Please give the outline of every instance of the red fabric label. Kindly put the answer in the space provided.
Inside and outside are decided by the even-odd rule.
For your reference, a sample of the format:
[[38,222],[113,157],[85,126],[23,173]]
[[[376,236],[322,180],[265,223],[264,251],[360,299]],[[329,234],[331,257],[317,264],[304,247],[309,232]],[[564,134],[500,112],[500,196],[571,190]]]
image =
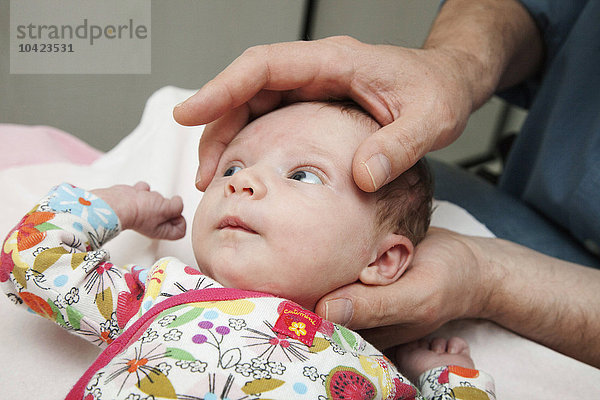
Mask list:
[[310,347],[313,343],[314,337],[322,322],[322,318],[314,313],[304,309],[297,305],[289,302],[285,302],[280,312],[280,315],[273,328],[273,331],[298,340]]

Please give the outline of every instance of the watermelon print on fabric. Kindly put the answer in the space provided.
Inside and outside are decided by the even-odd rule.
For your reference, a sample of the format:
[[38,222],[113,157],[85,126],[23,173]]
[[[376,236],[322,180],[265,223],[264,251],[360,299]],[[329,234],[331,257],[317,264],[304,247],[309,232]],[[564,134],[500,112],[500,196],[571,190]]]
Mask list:
[[[118,218],[104,201],[90,193],[64,183],[52,190],[9,234],[1,249],[0,283],[7,294],[16,304],[55,322],[70,331],[106,349],[75,386],[67,399],[217,399],[415,399],[494,398],[492,380],[481,371],[467,372],[452,367],[428,371],[422,379],[425,397],[400,374],[391,362],[355,332],[321,319],[314,314],[287,300],[264,294],[225,288],[196,269],[174,258],[162,258],[149,268],[136,265],[117,266],[110,262],[108,252],[101,247],[120,232]],[[279,330],[273,328],[286,312],[299,318],[285,318]],[[302,341],[314,321],[310,341]]]

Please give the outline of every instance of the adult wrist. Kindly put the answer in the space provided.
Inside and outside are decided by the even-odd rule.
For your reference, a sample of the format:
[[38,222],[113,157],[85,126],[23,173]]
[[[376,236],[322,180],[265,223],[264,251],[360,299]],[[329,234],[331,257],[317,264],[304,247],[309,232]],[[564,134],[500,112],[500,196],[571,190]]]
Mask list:
[[506,291],[504,285],[508,277],[508,269],[503,257],[501,257],[504,241],[500,239],[469,236],[464,237],[466,243],[473,255],[474,261],[473,266],[477,272],[477,279],[470,288],[474,293],[466,316],[473,318],[481,318],[495,321],[501,312],[501,307],[503,303],[502,296]]
[[430,47],[424,45],[423,50],[427,51],[433,57],[438,60],[439,68],[444,70],[447,77],[453,81],[459,91],[460,100],[464,101],[469,107],[470,113],[474,112],[486,102],[493,94],[498,83],[497,79],[493,78],[493,74],[488,73],[486,67],[481,59],[466,50],[448,44],[448,45]]
[[[471,43],[470,38],[464,41],[449,40],[445,39],[445,35],[451,35],[451,33],[444,33],[445,28],[441,28],[439,33],[434,29],[423,45],[423,49],[435,53],[441,58],[445,60],[443,67],[456,81],[461,83],[466,92],[470,97],[472,113],[484,104],[493,95],[497,88],[502,74],[501,57],[499,53],[494,57],[488,57],[489,49],[484,49],[485,44],[479,43]],[[462,36],[469,36],[468,32]],[[471,35],[477,35],[474,31]]]
[[517,0],[498,1],[494,0],[448,0],[443,5],[435,21],[423,48],[440,50],[452,55],[459,63],[459,72],[463,74],[471,89],[474,110],[484,104],[496,90],[511,86],[521,81],[539,69],[543,54],[543,46],[540,33],[535,23],[523,5]]

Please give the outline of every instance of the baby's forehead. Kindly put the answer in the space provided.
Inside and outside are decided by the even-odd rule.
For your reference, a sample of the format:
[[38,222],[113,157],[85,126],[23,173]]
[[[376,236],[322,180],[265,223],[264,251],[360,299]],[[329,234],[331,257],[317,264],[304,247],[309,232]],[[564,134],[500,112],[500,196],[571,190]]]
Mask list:
[[354,110],[343,109],[339,106],[326,103],[295,103],[295,104],[276,110],[257,119],[244,128],[231,142],[231,146],[239,145],[246,146],[253,143],[264,144],[269,143],[273,145],[289,147],[294,145],[307,144],[326,149],[334,145],[344,147],[353,146],[355,147],[379,127],[376,122],[366,115]]

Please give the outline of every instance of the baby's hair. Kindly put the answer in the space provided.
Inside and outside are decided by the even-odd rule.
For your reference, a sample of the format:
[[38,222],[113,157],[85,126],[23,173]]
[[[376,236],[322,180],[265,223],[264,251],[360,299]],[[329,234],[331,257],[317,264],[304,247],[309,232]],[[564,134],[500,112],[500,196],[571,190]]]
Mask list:
[[[410,239],[413,245],[417,245],[425,236],[430,224],[432,210],[433,192],[433,177],[425,159],[421,159],[410,168],[398,177],[378,190],[374,194],[377,199],[377,223],[380,230],[391,231],[405,236]],[[323,106],[331,106],[356,119],[359,123],[364,124],[365,128],[374,131],[381,127],[370,115],[354,102],[345,101],[327,103]]]
[[431,220],[433,193],[433,178],[428,165],[425,159],[422,159],[394,180],[381,188],[375,193],[377,197],[377,216],[381,229],[390,230],[408,237],[414,245],[418,244],[425,236]]

